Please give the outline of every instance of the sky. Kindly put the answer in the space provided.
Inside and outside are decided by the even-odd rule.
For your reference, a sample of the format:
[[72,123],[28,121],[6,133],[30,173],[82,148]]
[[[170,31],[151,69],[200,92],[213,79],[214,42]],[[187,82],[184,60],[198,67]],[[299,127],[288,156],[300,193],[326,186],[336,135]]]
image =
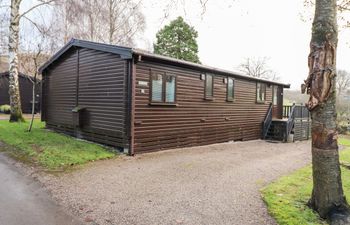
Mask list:
[[[280,82],[291,84],[291,89],[300,90],[300,86],[307,77],[308,73],[307,60],[309,52],[309,44],[311,37],[311,20],[314,8],[304,6],[304,0],[209,0],[204,10],[199,0],[141,0],[142,4],[142,10],[145,16],[146,26],[144,33],[138,37],[136,47],[152,51],[157,31],[174,19],[181,16],[198,31],[199,58],[203,64],[232,71],[238,71],[238,66],[248,58],[259,58],[268,57],[268,67],[276,72],[280,78]],[[340,23],[337,57],[337,68],[350,71],[350,28],[344,29]],[[22,8],[27,8],[38,0],[25,0]],[[348,16],[350,22],[350,15]]]
[[[152,45],[155,41],[156,32],[178,16],[183,16],[188,23],[198,31],[199,56],[203,64],[229,70],[236,71],[239,64],[247,58],[267,57],[270,68],[278,74],[282,83],[291,83],[291,89],[298,89],[308,75],[307,58],[309,51],[309,44],[311,36],[311,19],[314,8],[305,8],[302,0],[266,0],[262,1],[256,0],[209,0],[204,14],[198,0],[178,0],[178,5],[167,6],[166,1],[159,1],[145,0],[142,5],[146,20],[146,29],[142,39],[138,41],[137,47],[152,51]],[[349,60],[350,56],[350,46],[347,41],[350,37],[350,28],[340,29],[339,36],[337,63],[338,69],[350,70]],[[166,8],[169,16],[164,18]]]

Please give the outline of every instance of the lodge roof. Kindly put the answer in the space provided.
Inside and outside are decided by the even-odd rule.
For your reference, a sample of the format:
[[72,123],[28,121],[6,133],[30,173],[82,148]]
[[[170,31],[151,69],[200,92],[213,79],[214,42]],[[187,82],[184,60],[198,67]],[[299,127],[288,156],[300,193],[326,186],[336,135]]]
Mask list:
[[107,44],[88,41],[76,39],[72,39],[64,46],[45,63],[39,68],[39,72],[41,73],[52,64],[57,60],[66,52],[73,47],[78,47],[85,48],[107,52],[120,55],[124,59],[131,59],[136,56],[136,57],[140,56],[146,58],[150,60],[157,61],[183,67],[202,70],[204,72],[223,74],[244,79],[265,82],[267,83],[280,85],[286,88],[290,88],[290,84],[283,83],[260,78],[251,77],[238,72],[231,71],[217,68],[209,66],[186,61],[173,58],[152,53],[140,49],[121,46]]

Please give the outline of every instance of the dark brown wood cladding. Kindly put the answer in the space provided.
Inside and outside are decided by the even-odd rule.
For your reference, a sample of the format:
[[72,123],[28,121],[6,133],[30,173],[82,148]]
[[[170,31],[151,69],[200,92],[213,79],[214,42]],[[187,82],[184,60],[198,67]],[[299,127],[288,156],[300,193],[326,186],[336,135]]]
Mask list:
[[[42,118],[49,128],[85,139],[122,148],[130,154],[182,147],[203,145],[231,141],[240,141],[260,139],[262,131],[262,124],[272,99],[272,85],[278,85],[282,93],[283,87],[290,87],[285,84],[246,77],[226,71],[146,53],[129,48],[102,44],[73,39],[49,60],[40,70],[43,74],[43,81]],[[156,98],[150,103],[151,72],[157,71],[163,74],[161,89],[158,81],[154,77],[154,82],[158,82],[158,86],[154,86],[155,90],[162,94],[162,101]],[[213,87],[213,98],[205,99],[205,73],[214,74]],[[265,102],[257,102],[256,90],[257,82],[266,83],[266,89]],[[234,78],[234,99],[227,99],[227,76]],[[169,93],[160,92],[168,87]],[[174,88],[174,82],[176,96],[172,95]],[[282,100],[277,103],[282,107]]]
[[[78,48],[68,52],[63,56],[53,65],[44,71],[43,94],[43,118],[46,122],[48,127],[75,136],[97,142],[123,148],[128,146],[128,139],[126,135],[126,93],[127,61],[120,58],[119,55],[83,48]],[[81,112],[81,127],[74,127],[74,118],[72,110],[76,107],[83,109]]]
[[[26,75],[20,75],[19,78],[19,86],[20,90],[21,102],[22,112],[25,113],[31,113],[32,105],[32,91],[33,83],[28,79],[30,78]],[[6,73],[4,73],[0,74],[0,105],[8,105],[10,104],[9,91],[9,76],[7,71]],[[40,85],[38,85],[36,89],[36,93],[39,97],[37,100],[39,103],[40,99],[40,96],[41,91],[40,89]]]
[[[203,72],[154,62],[141,61],[136,64],[136,85],[134,131],[135,135],[134,140],[134,153],[182,147],[202,145],[231,141],[260,139],[261,135],[261,127],[267,110],[272,99],[272,85],[267,84],[266,91],[266,103],[256,103],[256,81],[245,79],[235,78],[234,94],[235,98],[232,102],[227,101],[227,86],[223,80],[228,76],[220,74],[214,74],[214,96],[212,100],[204,100],[204,89],[205,81],[200,79]],[[149,78],[151,70],[163,71],[169,74],[176,76],[177,87],[176,91],[177,106],[149,105],[149,89],[150,87]]]

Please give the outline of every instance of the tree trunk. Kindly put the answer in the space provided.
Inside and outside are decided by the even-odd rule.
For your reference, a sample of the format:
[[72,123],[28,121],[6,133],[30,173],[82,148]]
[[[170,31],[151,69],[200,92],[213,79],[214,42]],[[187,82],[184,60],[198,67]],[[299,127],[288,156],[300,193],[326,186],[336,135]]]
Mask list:
[[109,11],[108,9],[109,17],[109,44],[113,44],[114,28],[115,30],[114,26],[115,26],[113,19],[113,4],[112,0],[109,0]]
[[312,155],[313,189],[312,194],[309,204],[323,218],[331,219],[332,224],[348,224],[347,220],[349,213],[349,209],[343,192],[338,150],[336,124],[336,79],[336,51],[338,34],[337,29],[336,0],[316,0],[316,7],[312,30],[312,37],[310,45],[309,66],[309,76],[302,88],[303,92],[307,91],[310,96],[307,106],[311,112],[312,120]]
[[28,128],[28,132],[31,132],[34,120],[35,113],[35,109],[36,93],[36,76],[35,74],[34,81],[31,83],[33,84],[32,91],[32,111],[30,124]]
[[18,56],[17,56],[19,40],[19,19],[20,21],[19,7],[22,0],[11,0],[11,14],[9,32],[10,30],[9,41],[9,89],[10,101],[11,111],[10,122],[14,122],[25,121],[22,114],[19,87],[18,74],[19,76],[18,65]]

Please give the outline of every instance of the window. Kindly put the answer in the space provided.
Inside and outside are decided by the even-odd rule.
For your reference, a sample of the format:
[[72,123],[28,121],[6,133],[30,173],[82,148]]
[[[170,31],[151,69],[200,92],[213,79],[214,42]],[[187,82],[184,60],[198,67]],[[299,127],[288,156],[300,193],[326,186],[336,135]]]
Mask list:
[[266,85],[267,84],[261,83],[257,83],[256,88],[256,99],[257,103],[264,103],[265,101]]
[[163,102],[163,74],[155,73],[157,74],[152,74],[152,92],[151,96],[152,102]]
[[206,74],[205,85],[205,99],[212,99],[213,97],[213,86],[214,88],[213,79],[213,75],[211,74]]
[[227,101],[233,101],[234,97],[234,79],[232,78],[227,78]]
[[164,101],[171,103],[175,102],[175,76],[172,76],[166,75],[166,100]]
[[272,102],[275,107],[277,104],[277,98],[278,90],[278,86],[274,85],[273,88],[273,93]]
[[151,75],[151,90],[150,94],[151,102],[156,103],[167,103],[171,104],[176,102],[176,77],[163,72],[153,72]]

